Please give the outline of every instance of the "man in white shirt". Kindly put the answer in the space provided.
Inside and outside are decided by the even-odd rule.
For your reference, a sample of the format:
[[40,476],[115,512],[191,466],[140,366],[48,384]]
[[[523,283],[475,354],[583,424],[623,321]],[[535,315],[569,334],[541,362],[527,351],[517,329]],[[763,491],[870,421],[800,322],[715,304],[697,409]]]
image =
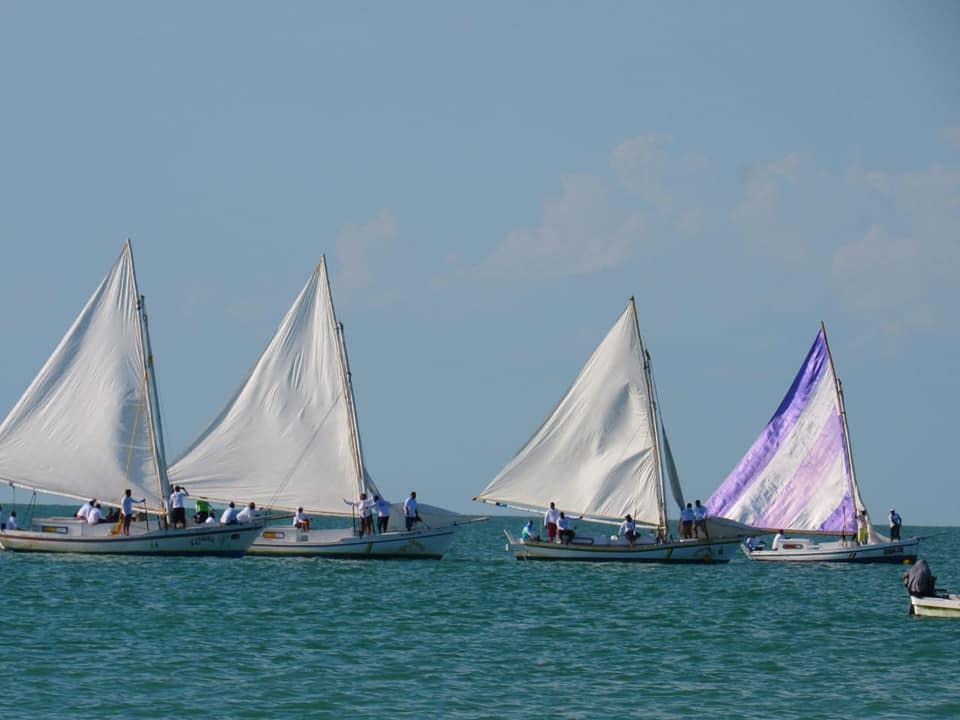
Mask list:
[[345,504],[350,505],[358,509],[360,516],[360,521],[359,536],[369,535],[373,534],[373,514],[374,501],[368,498],[366,492],[361,492],[358,501],[353,501],[344,499]]
[[227,508],[225,509],[220,518],[220,524],[224,525],[237,524],[237,513],[234,502],[230,502]]
[[122,528],[121,532],[125,536],[129,536],[130,525],[133,515],[133,506],[134,502],[141,503],[145,502],[145,498],[138,500],[133,500],[130,489],[126,489],[121,502]]
[[212,508],[210,508],[209,513],[204,523],[206,525],[211,525],[218,524],[217,518]]
[[680,521],[680,533],[682,539],[691,539],[693,536],[693,532],[694,512],[691,504],[687,503],[686,507],[681,510]]
[[374,499],[375,508],[377,512],[377,530],[378,534],[386,533],[388,529],[390,512],[390,502],[375,494]]
[[783,529],[781,529],[775,536],[772,542],[771,547],[772,550],[779,550],[781,545],[785,538]]
[[412,530],[415,523],[420,521],[417,507],[416,492],[412,491],[404,503],[405,529],[408,531]]
[[695,506],[693,510],[694,514],[694,537],[699,539],[701,530],[704,538],[709,538],[709,534],[706,521],[708,516],[707,510],[698,499],[695,502]]
[[626,538],[630,546],[633,546],[637,535],[636,530],[636,525],[630,514],[627,514],[624,521],[620,524],[618,535],[626,537]]
[[560,513],[556,508],[554,502],[551,502],[549,509],[545,512],[544,519],[544,526],[545,526],[549,542],[556,542],[557,538],[557,525]]
[[11,511],[7,520],[5,530],[17,530],[16,511]]
[[298,529],[308,530],[310,521],[306,514],[305,514],[302,506],[299,507],[294,515],[293,522],[293,526]]
[[96,525],[102,521],[102,513],[100,504],[96,504],[95,506],[90,509],[87,515],[86,520],[89,525]]
[[84,503],[75,513],[75,517],[78,519],[86,520],[91,509],[95,506],[96,502],[96,498],[94,498]]
[[190,496],[186,489],[176,485],[170,496],[169,501],[171,512],[171,520],[173,528],[185,528],[186,524],[184,502],[184,498]]
[[248,506],[241,510],[237,516],[237,523],[247,523],[253,521],[256,516],[255,502],[250,502]]
[[[557,523],[559,542],[562,544],[570,544],[575,537],[575,531],[571,526],[571,522],[570,518],[566,517],[564,512],[560,511]],[[582,520],[583,516],[579,516],[578,520]]]

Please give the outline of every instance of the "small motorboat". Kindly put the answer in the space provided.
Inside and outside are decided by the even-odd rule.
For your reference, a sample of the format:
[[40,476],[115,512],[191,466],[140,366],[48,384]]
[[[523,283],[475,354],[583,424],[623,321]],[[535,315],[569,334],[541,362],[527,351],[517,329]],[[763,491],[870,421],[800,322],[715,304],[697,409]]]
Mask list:
[[904,584],[910,595],[910,607],[909,611],[910,615],[941,617],[960,617],[960,595],[946,593],[941,589],[936,588],[936,576],[932,575],[929,566],[925,560],[920,559],[911,569],[908,573],[904,573]]

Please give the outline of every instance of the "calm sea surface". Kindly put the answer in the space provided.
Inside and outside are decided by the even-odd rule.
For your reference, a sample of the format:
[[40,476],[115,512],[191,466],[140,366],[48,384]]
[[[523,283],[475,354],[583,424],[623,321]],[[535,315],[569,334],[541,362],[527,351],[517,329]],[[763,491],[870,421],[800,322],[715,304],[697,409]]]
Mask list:
[[[900,566],[764,565],[738,556],[726,566],[677,566],[517,562],[504,552],[503,527],[520,530],[521,519],[496,518],[461,528],[449,555],[442,561],[344,561],[266,558],[220,559],[104,558],[0,552],[0,589],[4,606],[0,634],[0,696],[3,717],[263,718],[685,718],[960,718],[960,621],[909,617]],[[942,585],[960,592],[960,529],[906,527],[906,534],[932,535],[920,547]]]

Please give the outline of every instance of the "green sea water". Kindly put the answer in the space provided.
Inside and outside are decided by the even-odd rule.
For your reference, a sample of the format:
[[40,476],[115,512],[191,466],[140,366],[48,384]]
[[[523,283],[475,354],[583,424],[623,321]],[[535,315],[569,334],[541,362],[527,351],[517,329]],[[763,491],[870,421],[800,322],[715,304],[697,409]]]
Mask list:
[[[127,558],[1,553],[0,696],[5,718],[607,718],[960,718],[960,620],[908,617],[901,565],[770,565],[751,562],[739,555],[727,565],[691,566],[517,562],[504,552],[503,527],[519,530],[522,519],[498,518],[461,528],[448,556],[440,561],[343,561],[312,559]],[[920,548],[943,586],[960,591],[960,529],[906,527],[906,534],[931,535]]]

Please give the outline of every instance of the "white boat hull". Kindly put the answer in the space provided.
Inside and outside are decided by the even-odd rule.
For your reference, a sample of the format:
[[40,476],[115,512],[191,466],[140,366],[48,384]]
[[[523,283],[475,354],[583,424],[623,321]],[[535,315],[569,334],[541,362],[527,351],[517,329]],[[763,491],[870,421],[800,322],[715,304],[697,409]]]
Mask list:
[[36,519],[29,530],[0,531],[0,546],[5,550],[20,552],[76,553],[114,555],[218,556],[239,557],[245,554],[262,529],[262,525],[194,526],[185,529],[167,530],[160,529],[148,530],[136,523],[132,526],[130,536],[112,535],[113,523],[107,523],[91,526],[80,520],[69,518]]
[[435,529],[423,529],[406,532],[388,532],[383,534],[361,537],[354,536],[351,529],[317,530],[303,531],[290,527],[272,527],[265,530],[255,540],[249,551],[252,555],[277,556],[301,556],[352,559],[387,559],[394,558],[417,559],[440,559],[448,550],[453,540],[455,531],[454,525]]
[[740,546],[744,553],[750,560],[769,562],[841,562],[910,564],[915,561],[918,555],[919,539],[862,545],[847,541],[837,541],[822,543],[806,538],[787,538],[777,550],[757,549],[752,551],[745,545]]
[[632,546],[622,540],[613,542],[608,538],[575,538],[570,544],[517,540],[507,532],[507,550],[513,553],[518,560],[545,560],[607,562],[686,563],[727,563],[735,552],[731,546],[740,541],[736,539],[715,541],[705,540],[696,540],[662,543],[638,543]]
[[938,596],[919,597],[913,596],[910,597],[911,607],[911,614],[921,616],[944,617],[960,617],[960,595],[952,594],[946,597]]

